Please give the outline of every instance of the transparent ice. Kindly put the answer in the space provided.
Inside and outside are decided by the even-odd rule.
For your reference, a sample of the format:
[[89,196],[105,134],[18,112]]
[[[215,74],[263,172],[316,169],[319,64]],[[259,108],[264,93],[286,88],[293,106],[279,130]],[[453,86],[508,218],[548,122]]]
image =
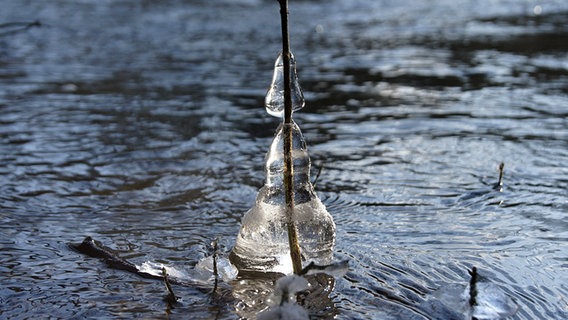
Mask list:
[[502,319],[514,315],[518,309],[518,305],[500,288],[496,285],[490,282],[479,282],[476,286],[477,293],[476,304],[473,308],[473,317],[480,320],[497,319]]
[[274,320],[279,320],[290,319],[296,320],[309,319],[309,315],[306,309],[295,303],[296,293],[308,289],[309,285],[308,281],[303,277],[296,275],[290,275],[279,278],[277,281],[274,292],[269,300],[270,307],[257,315],[257,320],[267,319]]
[[[282,118],[284,113],[284,61],[282,53],[280,53],[275,63],[272,81],[265,98],[265,106],[268,113],[272,116]],[[293,54],[290,52],[290,85],[291,91],[292,111],[296,111],[304,107],[305,102],[302,90],[299,84],[296,68],[296,61]]]
[[473,319],[484,320],[494,320],[505,319],[514,315],[518,311],[518,306],[513,299],[510,298],[503,289],[486,279],[484,279],[476,283],[476,289],[475,304],[470,306],[470,285],[456,284],[448,284],[440,288],[433,293],[433,299],[427,300],[422,304],[422,308],[443,316],[448,319],[460,319],[469,320]]
[[[191,282],[203,284],[210,284],[214,278],[213,263],[213,256],[208,256],[203,258],[197,263],[193,269],[182,269],[178,267],[150,261],[146,261],[137,267],[139,271],[160,277],[162,276],[162,268],[165,268],[168,276],[170,278],[186,282]],[[217,271],[220,279],[225,282],[229,282],[237,277],[238,271],[234,265],[233,266],[226,257],[219,256],[216,258],[217,266]]]
[[330,264],[335,240],[335,225],[332,217],[314,191],[310,178],[310,161],[305,140],[297,124],[293,122],[289,124],[281,124],[266,156],[265,167],[266,180],[264,186],[260,189],[253,207],[243,217],[240,231],[230,257],[232,263],[240,270],[248,271],[292,273],[287,232],[285,198],[283,181],[284,163],[283,154],[284,126],[290,126],[292,137],[292,147],[294,198],[294,219],[298,233],[298,237],[303,263]]

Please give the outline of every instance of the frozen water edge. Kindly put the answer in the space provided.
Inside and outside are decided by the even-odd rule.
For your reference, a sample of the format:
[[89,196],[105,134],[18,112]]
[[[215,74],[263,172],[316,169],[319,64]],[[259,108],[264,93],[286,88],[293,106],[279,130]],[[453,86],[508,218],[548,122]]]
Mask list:
[[[174,278],[181,281],[202,283],[203,284],[209,284],[215,277],[213,267],[213,256],[207,256],[200,260],[193,269],[184,270],[177,267],[149,261],[144,262],[139,266],[137,265],[138,271],[157,276],[162,276],[162,268],[165,268],[168,275],[168,277]],[[216,257],[218,276],[222,281],[227,282],[236,279],[238,272],[237,268],[226,258],[222,257]]]

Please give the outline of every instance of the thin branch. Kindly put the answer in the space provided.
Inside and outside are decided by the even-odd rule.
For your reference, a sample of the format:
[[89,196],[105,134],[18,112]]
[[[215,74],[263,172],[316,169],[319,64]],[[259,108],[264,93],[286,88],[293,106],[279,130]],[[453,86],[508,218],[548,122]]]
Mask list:
[[318,167],[318,169],[315,177],[312,183],[314,189],[316,188],[317,182],[320,176],[324,166],[323,162],[321,162]]
[[493,188],[498,191],[502,191],[503,189],[503,182],[504,168],[504,164],[502,161],[499,166],[499,176],[498,181],[494,186]]
[[165,267],[162,267],[162,274],[164,283],[168,292],[168,294],[166,298],[166,301],[170,303],[174,303],[177,302],[178,299],[175,294],[172,288],[167,275],[167,272]]
[[214,287],[212,293],[214,293],[217,291],[218,285],[219,274],[218,273],[217,259],[218,249],[218,241],[216,238],[212,243],[213,249],[213,253],[212,257],[213,261],[213,265],[214,283]]
[[12,22],[0,24],[0,37],[6,36],[18,33],[19,32],[25,31],[33,27],[41,27],[42,23],[38,20],[37,20],[33,22]]
[[296,226],[294,220],[293,164],[292,153],[292,105],[290,81],[290,60],[291,56],[290,51],[288,25],[288,5],[287,0],[279,0],[281,20],[283,51],[282,49],[284,80],[284,145],[284,181],[287,221],[288,237],[294,274],[299,274],[302,268],[301,263],[301,257]]

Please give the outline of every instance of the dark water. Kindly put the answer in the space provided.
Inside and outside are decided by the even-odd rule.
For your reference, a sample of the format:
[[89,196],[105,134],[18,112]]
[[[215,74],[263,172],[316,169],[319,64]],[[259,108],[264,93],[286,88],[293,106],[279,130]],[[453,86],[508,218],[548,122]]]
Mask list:
[[[337,223],[336,258],[350,260],[351,270],[336,285],[325,304],[340,319],[444,319],[450,317],[433,295],[440,288],[468,282],[467,270],[474,265],[516,301],[520,309],[512,319],[567,319],[568,309],[568,5],[565,1],[294,1],[290,2],[292,44],[308,106],[294,116],[307,139],[314,166],[324,168],[315,188]],[[231,298],[230,290],[219,299],[193,287],[173,287],[184,300],[171,310],[163,300],[164,284],[106,267],[103,263],[70,250],[67,244],[91,235],[135,263],[152,261],[189,269],[210,252],[210,241],[217,237],[224,252],[232,248],[242,214],[251,206],[263,180],[263,159],[278,121],[266,114],[262,105],[280,43],[277,1],[246,0],[232,1],[21,1],[3,0],[0,23],[41,21],[42,27],[1,27],[0,37],[0,318],[29,318],[50,315],[56,318],[161,318],[235,319],[243,303]],[[264,291],[262,284],[235,283],[235,296]],[[492,191],[500,161],[505,163],[504,192]]]

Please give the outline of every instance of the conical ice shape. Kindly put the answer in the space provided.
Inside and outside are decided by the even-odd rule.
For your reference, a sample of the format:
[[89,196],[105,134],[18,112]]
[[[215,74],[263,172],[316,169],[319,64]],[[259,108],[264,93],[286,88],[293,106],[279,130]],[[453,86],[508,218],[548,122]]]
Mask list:
[[[275,63],[272,81],[265,98],[265,106],[268,113],[272,116],[282,118],[284,114],[284,61],[282,53],[280,53]],[[290,83],[291,93],[292,111],[298,110],[304,107],[305,102],[302,90],[299,84],[296,68],[296,62],[293,54],[290,52]]]
[[310,160],[307,150],[306,143],[298,126],[293,122],[289,124],[281,124],[267,154],[265,166],[266,180],[264,186],[260,189],[253,207],[244,215],[236,242],[229,259],[241,271],[275,272],[292,273],[292,268],[287,231],[287,222],[285,196],[285,191],[283,182],[284,162],[283,158],[284,126],[291,126],[292,138],[292,148],[294,200],[294,221],[297,229],[300,248],[304,265],[312,261],[318,264],[330,264],[335,242],[335,225],[331,216],[315,193],[310,180]]

